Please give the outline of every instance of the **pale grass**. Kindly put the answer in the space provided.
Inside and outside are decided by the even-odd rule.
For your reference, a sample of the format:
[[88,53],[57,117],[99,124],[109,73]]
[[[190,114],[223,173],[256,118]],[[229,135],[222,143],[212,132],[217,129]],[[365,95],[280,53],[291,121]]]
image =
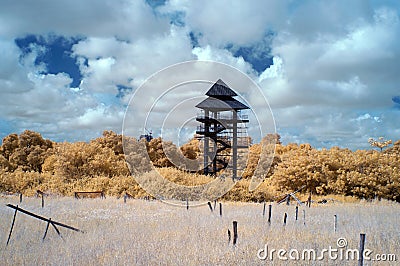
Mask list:
[[[294,220],[295,206],[277,205],[273,202],[271,226],[267,224],[268,204],[265,218],[262,216],[263,204],[223,202],[223,216],[219,217],[219,209],[211,212],[207,205],[186,209],[157,201],[129,200],[124,204],[122,199],[113,198],[76,200],[64,197],[45,197],[45,207],[41,209],[41,201],[37,198],[24,198],[20,205],[17,197],[0,197],[0,265],[7,265],[357,265],[356,261],[278,261],[262,261],[257,258],[257,251],[266,244],[271,248],[297,249],[314,248],[319,250],[330,247],[336,248],[336,240],[340,237],[346,238],[350,248],[357,248],[359,243],[359,233],[366,233],[366,247],[378,253],[394,253],[400,260],[400,204],[385,202],[336,203],[321,205],[315,204],[311,209],[300,205],[298,222]],[[47,238],[41,242],[47,224],[18,212],[10,243],[6,248],[6,243],[14,211],[6,206],[7,202],[56,221],[82,229],[86,233],[78,233],[60,227],[63,239],[59,238],[54,229],[50,227]],[[239,237],[237,247],[228,244],[227,229],[232,230],[232,223],[235,219],[238,223]],[[333,231],[333,218],[336,213],[338,220],[338,232]],[[364,265],[397,265],[394,263],[368,263]],[[283,226],[283,218],[285,211],[288,215],[287,225]],[[306,214],[305,226],[303,219],[303,209]]]

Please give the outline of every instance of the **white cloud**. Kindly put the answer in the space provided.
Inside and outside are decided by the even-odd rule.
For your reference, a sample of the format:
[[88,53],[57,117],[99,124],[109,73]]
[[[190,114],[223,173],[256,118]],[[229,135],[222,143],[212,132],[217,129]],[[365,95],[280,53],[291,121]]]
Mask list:
[[3,104],[1,106],[2,112],[8,119],[28,119],[33,122],[41,122],[46,123],[57,122],[61,119],[70,117],[85,111],[83,109],[95,104],[92,97],[90,95],[77,93],[69,89],[69,85],[71,81],[70,77],[64,74],[60,73],[56,75],[52,74],[42,75],[29,75],[32,83],[32,87],[29,91],[22,93],[2,93]]
[[163,68],[175,63],[192,59],[190,40],[185,29],[172,26],[169,32],[161,35],[156,35],[149,38],[139,38],[135,41],[129,42],[122,41],[115,38],[89,38],[80,42],[73,47],[74,55],[81,57],[88,58],[88,67],[82,62],[80,66],[83,74],[83,88],[93,91],[111,92],[116,90],[116,84],[137,87],[151,75]]
[[33,51],[31,54],[24,58],[24,65],[23,67],[19,61],[21,52],[12,40],[8,40],[0,39],[0,52],[1,56],[0,73],[0,85],[1,93],[14,93],[25,92],[31,90],[33,85],[29,78],[27,74],[31,71],[37,71],[40,69],[38,67],[34,67],[34,61],[39,51],[32,47]]
[[87,63],[88,67],[84,66],[81,72],[84,77],[81,83],[80,88],[89,90],[95,92],[110,92],[115,95],[117,93],[117,89],[115,85],[113,73],[113,67],[116,63],[115,59],[111,57],[104,58],[94,59],[89,59]]
[[185,13],[185,23],[195,32],[200,33],[200,42],[202,46],[211,45],[220,48],[228,44],[247,45],[254,44],[263,39],[266,33],[273,28],[278,26],[283,23],[287,10],[287,5],[288,1],[274,1],[231,1],[227,0],[217,1],[183,1],[176,0],[169,1],[165,7],[160,8],[161,12],[170,13],[180,11]]
[[66,124],[66,126],[71,127],[71,126],[75,129],[81,129],[79,128],[98,130],[102,128],[105,129],[103,130],[121,127],[121,123],[123,115],[123,110],[113,110],[113,108],[108,107],[99,105],[95,108],[91,108],[87,109],[85,113],[80,116],[73,119]]
[[260,83],[266,79],[279,78],[283,78],[284,76],[283,59],[278,56],[274,56],[272,65],[269,66],[265,71],[261,73],[258,79],[259,84]]
[[283,28],[280,28],[280,33],[297,38],[301,42],[317,42],[322,38],[330,38],[335,39],[339,36],[344,35],[348,32],[349,28],[371,22],[373,16],[374,8],[369,2],[361,0],[348,1],[344,0],[338,0],[329,2],[317,1],[304,1],[290,6],[290,16],[287,17],[287,22]]
[[[267,95],[274,112],[278,126],[282,128],[297,128],[298,134],[306,140],[310,140],[317,145],[321,143],[334,143],[336,138],[338,143],[355,147],[368,147],[367,143],[358,141],[379,130],[381,130],[390,136],[395,123],[389,123],[383,115],[373,115],[370,119],[356,120],[360,111],[367,110],[376,113],[388,113],[392,105],[392,97],[399,94],[399,75],[393,70],[399,68],[398,63],[400,59],[400,26],[398,13],[388,8],[380,8],[366,12],[362,18],[348,14],[336,14],[337,19],[343,18],[346,23],[335,23],[335,29],[321,27],[317,25],[307,30],[307,36],[303,36],[304,32],[290,24],[286,29],[278,33],[272,44],[272,54],[283,61],[274,60],[274,64],[260,75],[260,83]],[[294,14],[293,21],[305,19],[306,14]],[[335,19],[329,17],[325,19],[321,18],[317,24],[325,25],[326,20]],[[322,8],[315,14],[324,13],[325,7],[321,7],[317,4],[314,8]],[[400,122],[398,117],[391,116],[392,121]],[[305,6],[296,11],[306,10],[311,7]],[[358,15],[362,15],[364,11],[359,11]]]
[[371,119],[375,121],[376,122],[381,122],[381,120],[379,116],[372,116],[368,113],[365,113],[365,114],[358,116],[355,120],[358,122],[365,120]]
[[[86,139],[105,129],[121,130],[123,105],[128,103],[129,95],[116,99],[119,84],[136,89],[151,75],[169,65],[192,59],[213,60],[233,66],[259,82],[273,109],[279,130],[285,140],[308,141],[317,146],[334,144],[357,147],[367,147],[365,140],[370,135],[384,135],[394,139],[398,136],[400,123],[397,109],[392,109],[392,97],[399,94],[400,30],[399,5],[392,2],[340,1],[329,2],[301,1],[200,1],[172,0],[153,11],[145,1],[117,0],[93,0],[81,1],[4,1],[0,10],[0,71],[1,119],[11,121],[20,129],[29,128],[41,130],[52,136],[59,134],[68,139]],[[35,65],[36,58],[46,50],[45,46],[31,45],[31,52],[23,56],[13,40],[27,34],[36,34],[80,37],[80,41],[73,46],[72,56],[76,56],[83,79],[79,88],[70,88],[71,78],[67,73],[46,74],[46,65]],[[253,55],[270,53],[274,63],[259,75],[244,58],[233,54],[240,47],[252,48]],[[158,97],[157,93],[188,77],[189,69],[182,69],[180,73],[165,77],[164,84],[153,84],[155,89],[144,96],[138,107],[145,107]],[[223,74],[222,78],[241,93],[256,109],[266,104],[259,94],[253,94],[236,79],[235,75]],[[164,115],[172,107],[160,104],[158,111]],[[197,38],[198,47],[192,48],[190,32]],[[175,97],[181,99],[194,95],[188,92],[183,92]],[[217,73],[206,73],[211,80],[218,80]]]
[[196,47],[191,51],[196,56],[198,60],[207,61],[214,61],[230,65],[249,75],[254,75],[255,73],[250,63],[246,62],[241,56],[235,58],[227,49],[222,49],[214,48],[209,45],[203,47]]
[[300,36],[292,34],[279,34],[272,44],[272,54],[279,56],[283,59],[286,75],[294,80],[302,82],[311,82],[321,80],[331,81],[335,82],[342,81],[346,81],[356,76],[363,82],[367,82],[375,86],[380,82],[389,77],[392,79],[398,79],[391,70],[394,64],[397,64],[399,57],[400,26],[398,17],[391,11],[384,9],[376,11],[374,20],[370,23],[364,23],[347,29],[346,25],[342,26],[348,30],[345,33],[336,35],[319,35],[318,39],[306,40],[302,40]]
[[164,32],[168,30],[168,21],[164,18],[156,17],[150,6],[147,5],[144,0],[103,0],[73,1],[59,1],[45,0],[35,1],[23,0],[21,1],[3,1],[0,11],[0,36],[11,37],[21,36],[32,33],[45,35],[49,33],[56,33],[60,35],[75,36],[82,36],[105,37],[116,36],[121,39],[128,40],[134,40],[137,36],[148,37]]

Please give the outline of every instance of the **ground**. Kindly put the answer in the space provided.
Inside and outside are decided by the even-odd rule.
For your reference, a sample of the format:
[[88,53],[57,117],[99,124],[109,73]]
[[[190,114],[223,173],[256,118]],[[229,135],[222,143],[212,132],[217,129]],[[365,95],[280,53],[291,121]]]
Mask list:
[[[223,214],[220,218],[218,205],[212,213],[207,205],[195,207],[179,207],[156,201],[129,199],[125,204],[123,198],[91,199],[77,200],[65,197],[46,197],[44,209],[39,198],[24,198],[21,204],[17,196],[2,196],[0,200],[0,265],[271,265],[354,265],[358,263],[354,260],[330,260],[327,252],[322,260],[301,260],[301,252],[305,249],[315,249],[318,257],[323,249],[336,249],[344,251],[348,249],[358,249],[361,232],[366,234],[365,248],[372,250],[371,258],[378,254],[394,254],[398,262],[400,258],[400,204],[389,202],[371,202],[315,204],[310,208],[300,205],[296,222],[295,217],[295,205],[288,206],[272,203],[272,222],[268,224],[268,203],[263,217],[263,203],[244,203],[222,202]],[[6,207],[9,203],[56,221],[81,229],[85,233],[80,233],[63,228],[59,228],[63,238],[59,237],[54,229],[50,226],[46,239],[42,241],[47,222],[40,221],[21,213],[17,214],[9,245],[6,245],[14,213],[13,209]],[[273,253],[273,261],[259,259],[265,254],[263,250],[267,244],[269,253],[272,249],[296,250],[300,252],[299,260],[290,260],[288,252],[284,255],[288,260],[280,260],[277,253]],[[232,224],[234,220],[238,222],[238,238],[236,247],[228,242],[228,229],[233,233]],[[365,261],[365,265],[395,265],[396,262]],[[346,238],[347,246],[339,249],[337,244],[338,238]],[[334,233],[334,215],[337,215],[337,229]],[[284,212],[288,214],[286,227],[283,224]],[[290,255],[297,256],[293,250]]]

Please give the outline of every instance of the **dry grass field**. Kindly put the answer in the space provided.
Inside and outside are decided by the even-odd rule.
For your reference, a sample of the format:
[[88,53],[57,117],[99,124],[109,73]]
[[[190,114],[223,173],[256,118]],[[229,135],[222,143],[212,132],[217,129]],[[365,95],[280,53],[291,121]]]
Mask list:
[[[379,253],[397,255],[397,262],[388,262],[366,261],[364,265],[398,265],[400,257],[400,204],[385,202],[331,203],[309,207],[299,206],[299,219],[295,221],[295,206],[277,205],[273,202],[271,226],[267,223],[268,203],[265,218],[262,214],[264,204],[223,202],[223,216],[219,217],[219,209],[211,212],[207,205],[187,209],[170,205],[157,201],[147,201],[130,199],[124,204],[123,199],[114,198],[77,200],[64,197],[45,197],[45,207],[41,209],[41,200],[37,198],[24,198],[21,204],[17,196],[5,196],[0,199],[0,265],[7,265],[357,265],[355,260],[330,260],[326,255],[324,260],[279,260],[276,253],[272,263],[269,259],[259,260],[257,252],[267,244],[269,249],[296,249],[300,251],[304,249],[314,249],[319,252],[330,247],[337,248],[337,239],[341,237],[347,240],[349,249],[358,249],[360,233],[366,233],[366,248],[373,250],[373,255]],[[17,214],[15,224],[9,245],[6,244],[14,212],[11,208],[5,207],[8,202],[37,214],[82,229],[84,233],[75,232],[61,227],[62,240],[57,234],[54,229],[50,226],[46,239],[42,241],[47,222],[40,221],[21,213]],[[228,240],[227,229],[232,230],[232,223],[235,219],[238,223],[238,244],[234,247]],[[333,229],[334,214],[338,217],[337,233]],[[288,215],[287,225],[283,227],[283,218],[285,211]],[[305,210],[305,220],[303,220],[303,210]]]

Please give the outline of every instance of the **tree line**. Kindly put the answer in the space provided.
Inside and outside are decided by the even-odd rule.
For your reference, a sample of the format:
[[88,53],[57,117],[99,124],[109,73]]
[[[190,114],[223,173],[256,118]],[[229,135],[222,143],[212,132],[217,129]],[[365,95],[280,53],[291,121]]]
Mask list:
[[[277,195],[295,190],[305,185],[304,192],[316,195],[338,195],[351,196],[364,199],[386,199],[400,202],[400,140],[384,150],[377,145],[378,149],[352,151],[346,148],[315,149],[309,144],[291,144],[283,145],[278,134],[264,136],[262,142],[251,145],[249,149],[247,165],[242,178],[233,189],[223,197],[227,200],[255,201],[274,200]],[[125,159],[122,136],[111,131],[104,131],[102,136],[87,142],[55,142],[43,138],[40,133],[27,130],[19,134],[10,134],[3,139],[0,151],[0,192],[16,192],[32,195],[37,189],[63,195],[70,195],[77,190],[102,190],[111,195],[121,195],[126,192],[137,197],[147,195],[132,177]],[[148,142],[144,140],[148,154],[154,165],[163,171],[163,175],[175,182],[193,185],[207,182],[211,177],[204,177],[201,172],[193,173],[177,169],[169,158],[182,155],[193,160],[201,155],[198,140],[193,139],[181,147],[177,147],[171,142],[165,142],[160,138],[155,138]],[[267,177],[254,192],[247,191],[251,176],[261,173]],[[260,156],[263,147],[276,143],[274,153],[266,157]],[[135,146],[140,142],[132,137],[129,141],[133,143],[132,151],[128,156],[135,156]],[[142,158],[137,157],[139,165]]]

